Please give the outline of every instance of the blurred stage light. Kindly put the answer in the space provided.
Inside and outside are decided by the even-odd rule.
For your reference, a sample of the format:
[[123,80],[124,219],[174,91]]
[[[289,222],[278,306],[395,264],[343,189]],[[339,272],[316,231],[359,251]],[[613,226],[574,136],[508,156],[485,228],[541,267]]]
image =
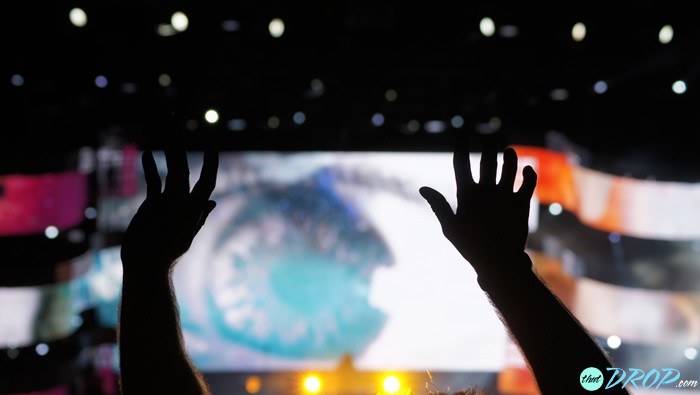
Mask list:
[[378,127],[383,125],[385,121],[384,115],[380,113],[376,113],[372,116],[371,121],[373,125]]
[[284,34],[285,28],[284,22],[280,19],[278,18],[274,18],[276,19],[271,20],[268,26],[268,29],[271,36],[277,38],[281,37]]
[[59,235],[59,231],[57,227],[52,225],[51,225],[47,227],[46,226],[45,233],[44,231],[46,237],[49,239],[54,239]]
[[275,129],[279,127],[280,125],[280,119],[276,116],[272,116],[268,118],[267,122],[267,126],[271,129]]
[[593,88],[596,93],[601,94],[606,92],[608,88],[608,84],[604,81],[597,81],[594,85],[594,87]]
[[479,29],[483,36],[489,37],[492,36],[495,32],[495,26],[494,22],[491,18],[487,17],[483,17],[485,18],[482,18],[479,25]]
[[459,128],[463,127],[464,123],[464,119],[460,116],[458,115],[456,115],[452,117],[450,121],[451,126],[455,128]]
[[80,229],[73,229],[67,233],[67,237],[70,242],[75,243],[80,243],[84,241],[85,239],[85,232],[84,232]]
[[14,86],[18,87],[23,85],[24,83],[24,79],[22,75],[18,74],[13,74],[11,77],[11,84]]
[[586,36],[587,30],[586,26],[583,22],[579,22],[574,24],[571,31],[571,35],[573,40],[577,42],[580,42],[584,40]]
[[226,31],[227,32],[234,32],[239,30],[240,28],[240,24],[238,21],[234,20],[224,20],[222,23],[222,30]]
[[557,203],[553,203],[549,205],[548,210],[550,214],[555,216],[559,215],[563,212],[563,208],[561,204]]
[[660,43],[665,44],[670,43],[672,40],[674,36],[674,31],[671,25],[664,25],[660,30],[658,35],[658,39]]
[[519,30],[517,26],[513,25],[504,25],[499,28],[499,33],[502,37],[509,38],[517,37],[519,33]]
[[672,85],[672,91],[677,94],[682,94],[686,92],[687,88],[685,81],[681,80],[676,80]]
[[385,92],[385,99],[389,102],[393,102],[397,99],[398,95],[395,89],[390,89]]
[[84,10],[80,8],[74,8],[69,11],[69,19],[72,24],[77,27],[84,27],[87,23],[87,16]]
[[189,21],[187,15],[179,11],[172,14],[171,19],[171,24],[174,30],[178,32],[184,32],[188,27]]
[[229,130],[236,131],[242,131],[246,129],[247,127],[247,123],[245,119],[232,119],[227,122],[227,126]]
[[607,337],[607,345],[612,349],[616,349],[620,347],[622,343],[622,342],[619,336],[614,335]]
[[410,120],[407,124],[407,131],[414,133],[418,131],[420,127],[420,123],[416,120]]
[[560,88],[556,89],[553,89],[550,93],[550,98],[555,101],[564,101],[568,99],[569,97],[569,93],[566,89]]
[[8,358],[12,359],[16,359],[19,355],[19,350],[11,347],[7,350],[7,354]]
[[616,232],[613,232],[609,234],[608,238],[611,243],[619,243],[621,240],[621,236],[620,234]]
[[325,87],[323,81],[320,79],[316,78],[311,81],[310,86],[312,91],[320,95],[321,94],[325,91]]
[[85,214],[85,218],[89,219],[93,219],[97,218],[97,209],[93,207],[86,207],[84,212]]
[[316,376],[312,375],[306,377],[303,382],[304,388],[308,393],[317,393],[319,392],[321,388],[321,384],[320,379]]
[[105,76],[101,75],[98,75],[95,79],[94,81],[95,85],[99,88],[104,88],[108,86],[108,80]]
[[217,111],[213,109],[210,109],[205,112],[204,117],[207,122],[211,124],[212,124],[216,123],[219,119],[219,115]]
[[302,125],[306,120],[306,117],[304,113],[300,111],[298,111],[293,114],[293,122],[298,125]]
[[385,392],[389,394],[393,394],[397,393],[400,389],[401,386],[400,381],[396,376],[390,375],[383,380],[383,388]]
[[43,343],[40,343],[36,345],[35,349],[36,353],[40,356],[45,356],[49,351],[49,347],[47,344]]
[[684,350],[684,356],[689,360],[694,360],[696,359],[698,355],[698,351],[697,349],[692,347],[689,347]]
[[158,77],[158,82],[160,86],[164,87],[168,87],[172,83],[172,79],[171,78],[168,74],[164,73]]
[[164,37],[172,36],[176,34],[177,32],[173,27],[172,25],[164,23],[156,25],[156,33],[161,36]]
[[262,384],[261,379],[259,376],[254,375],[248,377],[245,382],[245,388],[248,394],[254,394],[258,393],[261,389]]
[[431,120],[426,122],[424,128],[426,132],[431,133],[440,133],[446,130],[446,125],[444,121],[438,120]]

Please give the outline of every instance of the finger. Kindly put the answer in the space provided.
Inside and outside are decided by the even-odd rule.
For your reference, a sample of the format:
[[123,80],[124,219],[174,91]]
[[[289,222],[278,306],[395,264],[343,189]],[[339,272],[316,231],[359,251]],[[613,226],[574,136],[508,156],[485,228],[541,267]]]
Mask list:
[[192,194],[197,201],[207,201],[215,188],[219,161],[219,153],[215,150],[207,150],[204,154],[203,163],[200,174],[200,177],[193,188]]
[[504,149],[503,158],[503,163],[501,177],[498,184],[512,192],[514,183],[516,177],[518,160],[516,152],[512,147]]
[[187,161],[187,156],[183,140],[178,139],[178,141],[173,143],[165,149],[165,153],[168,173],[167,173],[164,191],[165,194],[175,193],[180,194],[185,194],[189,193],[189,171]]
[[202,227],[206,221],[206,220],[211,212],[213,211],[216,206],[216,202],[211,200],[206,203],[198,222],[195,227],[195,231],[194,234],[196,235]]
[[451,227],[451,223],[454,217],[454,213],[450,205],[441,193],[429,187],[420,187],[419,192],[424,199],[428,202],[439,221],[442,227],[443,233],[447,234]]
[[497,164],[498,166],[497,156],[497,152],[491,144],[485,144],[481,155],[480,166],[480,172],[479,185],[496,185]]
[[461,202],[468,193],[469,189],[475,184],[472,174],[471,169],[470,154],[468,145],[466,138],[459,141],[455,149],[453,156],[453,167],[455,175],[457,194],[457,200]]
[[151,151],[145,151],[142,155],[142,164],[147,187],[147,193],[146,198],[158,196],[161,192],[161,181],[153,155]]
[[537,180],[537,175],[533,168],[528,165],[523,170],[523,182],[518,192],[517,193],[522,196],[522,198],[529,201],[532,197],[536,186]]

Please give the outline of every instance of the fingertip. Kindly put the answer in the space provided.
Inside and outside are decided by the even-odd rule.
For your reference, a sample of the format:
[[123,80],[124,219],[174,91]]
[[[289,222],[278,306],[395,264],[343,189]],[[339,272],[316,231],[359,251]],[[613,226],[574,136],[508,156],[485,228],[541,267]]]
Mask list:
[[424,187],[419,188],[419,192],[423,198],[429,202],[430,203],[432,199],[433,199],[439,195],[441,194],[432,188],[426,186],[422,186]]
[[523,174],[526,176],[537,178],[537,174],[533,167],[530,165],[526,165],[523,170]]
[[532,195],[536,187],[537,181],[537,174],[532,166],[528,165],[523,168],[523,181],[521,189],[522,192],[528,195]]

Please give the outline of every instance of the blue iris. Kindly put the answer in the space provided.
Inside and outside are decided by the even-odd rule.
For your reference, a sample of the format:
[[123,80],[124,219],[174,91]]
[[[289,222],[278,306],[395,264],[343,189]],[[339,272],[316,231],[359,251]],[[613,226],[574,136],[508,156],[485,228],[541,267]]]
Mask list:
[[[227,230],[220,235],[215,249],[223,249],[230,243],[237,243],[244,232],[254,232],[257,241],[245,254],[237,253],[228,256],[235,273],[226,286],[246,290],[246,296],[227,306],[216,306],[216,289],[212,289],[208,297],[214,327],[224,339],[275,356],[294,358],[336,358],[348,353],[357,354],[367,347],[380,331],[386,319],[385,314],[369,305],[370,277],[375,268],[391,262],[391,254],[381,236],[351,203],[336,193],[332,170],[322,170],[309,179],[290,185],[272,185],[260,186],[237,192],[245,196],[244,206],[230,223]],[[265,237],[274,231],[275,237]]]

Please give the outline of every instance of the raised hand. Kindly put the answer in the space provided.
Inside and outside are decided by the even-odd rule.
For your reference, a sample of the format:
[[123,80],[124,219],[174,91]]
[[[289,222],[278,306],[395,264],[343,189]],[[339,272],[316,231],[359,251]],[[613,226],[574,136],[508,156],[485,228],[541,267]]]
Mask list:
[[121,249],[121,258],[126,271],[133,265],[140,270],[169,270],[173,263],[189,249],[194,238],[215,206],[215,202],[209,199],[215,187],[218,165],[218,152],[209,150],[205,153],[200,178],[190,192],[189,171],[184,143],[180,142],[165,151],[168,171],[164,188],[161,192],[161,180],[152,153],[148,150],[141,156],[147,187],[146,198],[131,221],[126,231]]
[[[530,201],[535,189],[537,178],[535,171],[529,166],[524,166],[522,186],[514,192],[518,165],[517,154],[513,148],[504,149],[501,179],[497,182],[497,151],[485,148],[481,158],[479,183],[473,180],[470,167],[469,153],[466,146],[456,148],[453,162],[456,181],[458,206],[455,214],[443,195],[430,187],[422,187],[419,192],[428,201],[440,222],[444,234],[476,271],[480,286],[487,294],[526,358],[542,394],[582,394],[589,393],[578,382],[579,375],[585,368],[593,366],[604,372],[613,364],[597,342],[541,280],[533,268],[531,259],[525,252],[527,238]],[[629,395],[626,390],[619,388],[611,390],[610,395]]]
[[218,153],[214,151],[206,152],[199,180],[190,192],[188,167],[184,143],[180,140],[176,146],[165,150],[168,171],[164,188],[161,192],[161,182],[152,153],[144,152],[142,159],[147,188],[146,198],[128,226],[121,248],[121,258],[124,271],[121,303],[119,312],[118,340],[120,356],[120,390],[123,395],[160,394],[211,395],[207,385],[187,354],[180,326],[178,306],[174,293],[171,269],[175,263],[190,247],[196,235],[216,204],[209,199],[215,186],[218,166]]
[[503,166],[500,180],[496,182],[497,170],[497,152],[492,149],[485,149],[481,158],[479,183],[475,182],[472,175],[468,148],[466,144],[457,148],[454,153],[453,161],[457,190],[457,209],[455,213],[441,193],[429,187],[422,187],[419,191],[434,211],[441,225],[444,235],[471,264],[479,274],[500,270],[499,265],[511,263],[510,258],[524,251],[528,233],[528,220],[530,203],[536,184],[537,176],[532,167],[526,166],[523,171],[523,182],[519,190],[513,191],[518,165],[517,154],[513,148],[506,148],[503,154]]

